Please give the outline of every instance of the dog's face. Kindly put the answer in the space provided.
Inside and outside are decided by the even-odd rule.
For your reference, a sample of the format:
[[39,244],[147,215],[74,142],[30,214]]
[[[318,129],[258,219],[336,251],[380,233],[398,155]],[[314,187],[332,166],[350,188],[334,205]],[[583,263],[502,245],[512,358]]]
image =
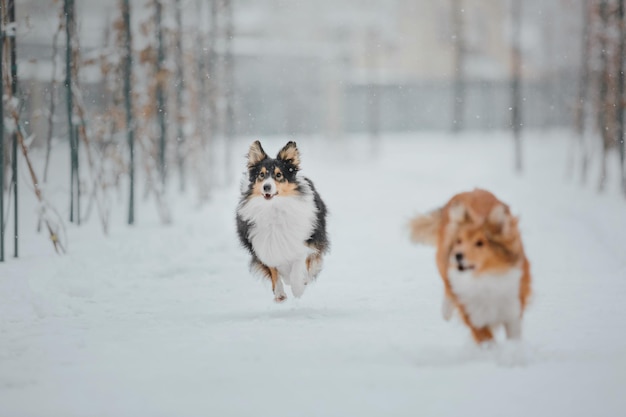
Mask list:
[[452,208],[451,222],[456,225],[456,233],[451,245],[449,259],[449,267],[462,271],[472,271],[476,274],[505,272],[516,265],[521,255],[520,251],[519,236],[517,229],[517,219],[507,212],[503,205],[495,206],[487,218],[477,218],[469,213],[462,205]]
[[300,168],[300,155],[295,143],[291,141],[286,144],[279,152],[275,159],[268,157],[258,140],[251,145],[248,155],[249,188],[251,192],[251,197],[262,197],[266,200],[271,200],[277,196],[288,196],[298,194],[298,185],[296,181],[296,175]]

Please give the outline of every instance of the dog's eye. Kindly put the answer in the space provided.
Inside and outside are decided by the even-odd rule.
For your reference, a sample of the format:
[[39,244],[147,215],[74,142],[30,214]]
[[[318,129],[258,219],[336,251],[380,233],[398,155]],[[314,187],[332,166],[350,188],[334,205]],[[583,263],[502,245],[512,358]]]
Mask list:
[[276,179],[279,179],[280,180],[283,176],[281,172],[277,172],[279,173],[276,173]]
[[480,247],[482,247],[484,244],[483,240],[478,240],[477,242],[476,240],[475,246]]
[[264,172],[260,172],[258,176],[259,179],[263,179],[265,178],[265,174]]

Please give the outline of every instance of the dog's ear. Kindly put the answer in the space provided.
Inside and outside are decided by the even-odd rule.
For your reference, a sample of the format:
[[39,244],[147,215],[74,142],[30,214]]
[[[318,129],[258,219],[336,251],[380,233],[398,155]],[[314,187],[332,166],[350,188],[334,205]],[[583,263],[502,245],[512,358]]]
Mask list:
[[448,215],[451,222],[458,223],[462,223],[466,220],[468,213],[466,207],[461,202],[457,202],[450,206],[448,210]]
[[295,142],[290,141],[278,152],[277,159],[287,162],[292,165],[297,169],[299,169],[300,161],[300,155]]
[[268,156],[263,149],[260,142],[258,141],[253,142],[251,146],[247,155],[248,161],[248,169],[250,169],[260,162],[269,157]]
[[503,204],[498,204],[491,210],[487,219],[488,223],[498,232],[504,235],[508,233],[511,227],[512,217],[509,213],[507,207]]

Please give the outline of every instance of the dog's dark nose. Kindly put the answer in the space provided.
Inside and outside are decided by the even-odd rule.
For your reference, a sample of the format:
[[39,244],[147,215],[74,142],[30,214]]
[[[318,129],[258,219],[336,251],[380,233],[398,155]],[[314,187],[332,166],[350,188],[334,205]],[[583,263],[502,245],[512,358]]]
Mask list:
[[271,190],[271,185],[269,184],[265,184],[263,187],[263,191],[269,193]]
[[457,261],[457,262],[461,262],[463,259],[463,254],[461,253],[457,253],[456,252],[455,257]]

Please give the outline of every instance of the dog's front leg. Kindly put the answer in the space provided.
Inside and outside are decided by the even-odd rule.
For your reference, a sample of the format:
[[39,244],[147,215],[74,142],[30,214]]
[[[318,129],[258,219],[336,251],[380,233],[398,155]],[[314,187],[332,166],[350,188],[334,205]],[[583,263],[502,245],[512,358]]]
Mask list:
[[507,339],[516,340],[521,339],[522,327],[521,318],[515,318],[505,323],[505,328]]
[[290,270],[290,278],[291,288],[292,292],[295,297],[299,297],[304,293],[308,273],[306,267],[306,259],[300,259],[292,264]]
[[272,288],[274,295],[274,302],[280,302],[284,301],[287,297],[284,291],[282,281],[279,276],[278,270],[275,268],[270,268],[270,273],[272,284]]
[[442,315],[444,319],[444,320],[449,321],[452,317],[454,310],[455,305],[454,304],[449,295],[444,291],[444,294],[442,302]]

